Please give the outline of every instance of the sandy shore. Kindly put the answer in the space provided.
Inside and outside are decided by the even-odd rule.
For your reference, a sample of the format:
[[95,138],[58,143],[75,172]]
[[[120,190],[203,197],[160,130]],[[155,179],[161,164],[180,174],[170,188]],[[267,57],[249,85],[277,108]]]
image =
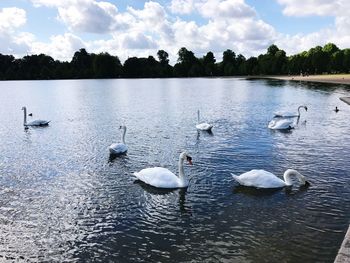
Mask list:
[[350,74],[337,74],[331,75],[319,75],[299,76],[268,76],[268,78],[278,79],[285,80],[298,81],[317,82],[328,83],[341,84],[345,84],[350,85]]

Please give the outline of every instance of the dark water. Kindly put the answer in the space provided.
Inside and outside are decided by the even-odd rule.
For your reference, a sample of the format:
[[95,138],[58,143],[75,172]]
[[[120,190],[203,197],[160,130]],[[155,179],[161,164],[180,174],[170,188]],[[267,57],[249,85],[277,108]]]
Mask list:
[[[349,223],[350,213],[350,121],[350,107],[339,100],[339,96],[350,95],[350,91],[341,86],[293,83],[261,80],[249,81],[234,79],[142,79],[138,80],[88,80],[0,82],[0,261],[53,262],[324,262],[333,262]],[[132,172],[155,165],[176,171],[179,153],[185,149],[193,156],[194,166],[184,168],[191,181],[187,190],[162,191],[134,182]],[[230,172],[239,174],[254,168],[267,170],[281,176],[287,168],[295,168],[308,178],[311,184],[310,188],[296,187],[271,191],[261,191],[240,187],[231,177]],[[275,110],[293,110],[305,103],[309,109],[308,113],[303,112],[298,126],[289,133],[271,131],[266,127]],[[127,124],[126,140],[130,151],[126,156],[110,159],[107,147],[112,143],[120,141],[120,124]],[[33,118],[51,119],[50,127],[23,129],[23,105],[33,114]],[[199,133],[195,130],[197,108],[201,110],[203,118],[214,125],[213,134]],[[336,105],[341,109],[337,114],[333,110]]]

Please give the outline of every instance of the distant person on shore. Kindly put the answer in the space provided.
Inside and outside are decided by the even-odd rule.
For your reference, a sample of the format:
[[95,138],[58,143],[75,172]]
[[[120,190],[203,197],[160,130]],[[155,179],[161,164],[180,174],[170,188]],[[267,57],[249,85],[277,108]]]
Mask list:
[[336,106],[334,111],[337,113],[339,110],[337,106]]

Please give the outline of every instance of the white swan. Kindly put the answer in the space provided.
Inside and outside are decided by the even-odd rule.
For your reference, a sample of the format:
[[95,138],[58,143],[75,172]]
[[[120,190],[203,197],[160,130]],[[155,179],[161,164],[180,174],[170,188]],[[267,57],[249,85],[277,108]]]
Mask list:
[[197,129],[200,130],[207,131],[211,131],[211,130],[213,127],[214,126],[205,122],[201,123],[200,122],[200,112],[198,109],[197,114],[198,120],[198,124],[196,126]]
[[183,188],[188,186],[189,182],[187,177],[184,173],[184,169],[183,165],[185,158],[192,166],[192,159],[186,152],[182,152],[179,157],[179,176],[177,176],[173,173],[167,169],[160,167],[146,168],[134,173],[134,176],[145,183],[158,188],[169,188],[167,189],[176,188]]
[[284,112],[277,112],[273,113],[276,115],[273,117],[280,117],[289,118],[296,117],[300,117],[300,109],[303,108],[304,108],[306,112],[308,110],[307,106],[299,106],[298,109],[298,113]]
[[24,120],[23,124],[25,127],[32,126],[44,126],[48,125],[50,121],[42,120],[35,120],[27,123],[27,113],[25,105],[24,107],[23,105],[22,109],[24,112]]
[[123,131],[121,139],[122,143],[114,143],[109,146],[109,150],[111,154],[119,155],[122,154],[126,153],[128,149],[127,145],[125,144],[125,140],[126,128],[127,130],[126,126],[120,126],[120,129],[123,129]]
[[252,170],[248,172],[242,174],[238,176],[231,173],[234,179],[240,184],[246,186],[254,187],[259,188],[279,188],[287,186],[291,186],[293,183],[291,176],[296,176],[299,181],[302,185],[309,185],[304,176],[295,170],[291,169],[287,169],[283,176],[284,180],[280,179],[275,175],[267,171],[263,170]]
[[274,119],[269,122],[268,127],[269,129],[280,130],[286,130],[293,129],[295,124],[294,125],[294,121],[291,119],[286,119],[280,118],[278,119]]

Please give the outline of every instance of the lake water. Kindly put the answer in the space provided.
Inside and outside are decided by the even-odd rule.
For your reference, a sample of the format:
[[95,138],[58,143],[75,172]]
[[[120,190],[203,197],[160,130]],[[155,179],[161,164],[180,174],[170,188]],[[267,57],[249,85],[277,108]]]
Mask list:
[[[176,79],[21,81],[0,82],[0,261],[55,262],[333,262],[349,223],[350,213],[350,107],[338,99],[342,96],[350,96],[350,90],[342,86],[260,80],[250,81],[228,78],[200,79]],[[193,159],[194,166],[185,165],[185,172],[191,180],[187,190],[163,191],[136,182],[131,173],[152,166],[165,166],[176,173],[179,153],[186,149]],[[252,169],[264,169],[281,176],[287,168],[294,168],[308,178],[311,187],[297,187],[267,191],[240,187],[232,178],[230,173],[240,174]],[[267,125],[276,110],[296,111],[298,105],[308,105],[308,112],[302,111],[299,125],[289,133],[268,130]],[[129,148],[128,155],[113,159],[109,157],[108,145],[120,141],[122,123],[127,126],[126,142]],[[24,129],[22,106],[34,114],[32,118],[51,119],[49,127]],[[202,119],[214,124],[213,134],[196,132],[197,109],[201,110]],[[333,110],[336,105],[340,110],[337,114]]]

